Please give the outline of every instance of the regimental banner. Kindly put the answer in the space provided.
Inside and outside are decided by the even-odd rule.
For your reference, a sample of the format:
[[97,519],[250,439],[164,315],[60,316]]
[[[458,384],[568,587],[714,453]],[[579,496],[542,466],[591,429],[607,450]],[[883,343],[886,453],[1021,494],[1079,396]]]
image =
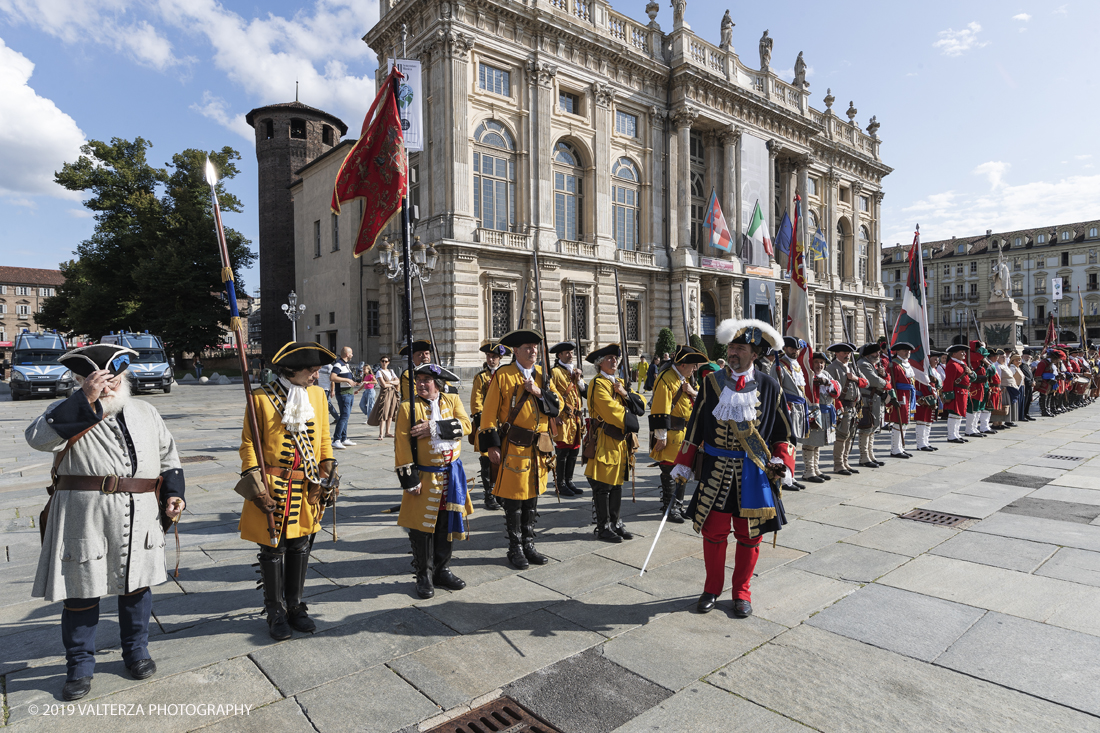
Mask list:
[[396,59],[395,64],[404,77],[399,84],[397,98],[406,149],[410,152],[418,152],[423,150],[423,131],[421,65],[421,61],[406,59]]

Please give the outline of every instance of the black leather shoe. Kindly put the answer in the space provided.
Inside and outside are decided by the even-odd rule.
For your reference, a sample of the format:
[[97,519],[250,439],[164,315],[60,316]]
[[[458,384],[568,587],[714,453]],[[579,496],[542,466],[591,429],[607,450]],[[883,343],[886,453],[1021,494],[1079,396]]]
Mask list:
[[842,469],[835,472],[839,475],[844,476],[848,476],[853,475],[851,471],[846,469]]
[[416,578],[416,591],[419,598],[424,599],[429,599],[434,597],[434,587],[426,570],[417,573]]
[[81,699],[89,694],[93,677],[89,676],[65,682],[62,692],[62,696],[65,701],[73,701]]
[[736,618],[746,618],[753,613],[750,601],[739,599],[735,599],[733,602],[732,615]]
[[857,474],[861,472],[859,470],[852,467],[849,467],[847,470],[852,474]]
[[967,433],[966,436],[969,437],[982,438],[987,437],[982,433],[978,432],[976,433]]
[[803,476],[802,480],[818,484],[824,483],[825,479],[819,476],[814,475],[816,476],[804,477]]
[[518,545],[514,547],[510,547],[507,556],[510,563],[518,570],[525,570],[529,568],[529,562],[524,554],[521,546]]
[[935,449],[929,446],[925,446],[927,447],[923,447],[919,448],[920,451],[927,452],[931,452],[935,450]]
[[936,451],[940,450],[939,449],[938,447],[932,446],[928,446],[931,447],[931,450]]
[[302,603],[296,608],[288,610],[288,620],[291,627],[295,630],[304,633],[312,633],[316,631],[316,624],[307,614],[308,609],[306,603]]
[[896,458],[907,459],[911,457],[910,454],[906,453],[895,454],[891,453],[890,456],[894,458]]
[[154,660],[149,658],[136,661],[129,667],[129,671],[133,679],[138,680],[144,680],[154,675],[157,669]]
[[704,592],[698,599],[696,611],[702,615],[709,612],[714,608],[718,596],[716,595]]
[[827,475],[823,474],[818,474],[818,478],[820,478],[826,481],[830,481],[831,477]]
[[879,467],[877,463],[865,462],[861,462],[859,465],[865,468],[875,469]]
[[596,530],[596,538],[599,540],[611,543],[621,543],[624,539],[609,527],[604,527]]
[[882,467],[886,465],[886,463],[881,461],[878,461],[877,458],[874,462],[876,463],[878,467]]
[[947,442],[949,443],[960,444],[964,444],[968,442],[964,439],[960,438],[955,438],[957,439],[948,439]]
[[533,542],[534,541],[525,541],[523,545],[523,551],[524,555],[530,564],[542,566],[548,564],[549,560],[550,559],[538,552]]
[[793,481],[793,489],[796,490],[804,490],[806,487],[798,481]]
[[466,586],[466,582],[455,576],[449,567],[445,567],[435,572],[434,585],[440,587],[453,591],[463,590]]
[[485,509],[489,511],[498,511],[503,508],[494,495],[490,493],[485,493],[484,500]]
[[567,484],[562,483],[557,486],[557,490],[561,497],[570,497],[574,496],[574,494]]
[[615,533],[624,540],[632,540],[634,537],[634,535],[626,529],[625,524],[624,526],[621,522],[612,528]]
[[270,636],[274,639],[280,641],[290,639],[292,634],[285,608],[284,610],[281,606],[273,610],[269,610],[267,614],[267,620],[269,627]]
[[583,494],[583,490],[579,487],[574,484],[569,480],[568,484],[574,496],[579,496]]

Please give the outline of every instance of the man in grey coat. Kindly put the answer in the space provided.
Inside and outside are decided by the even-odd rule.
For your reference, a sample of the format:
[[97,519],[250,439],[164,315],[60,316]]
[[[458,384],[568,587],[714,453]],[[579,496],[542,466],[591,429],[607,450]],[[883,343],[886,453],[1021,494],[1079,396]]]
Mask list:
[[860,351],[861,356],[856,365],[857,372],[867,383],[867,387],[860,387],[861,401],[858,424],[859,432],[860,466],[871,468],[883,467],[885,462],[878,462],[874,454],[874,434],[882,422],[883,410],[883,398],[888,382],[886,374],[878,359],[880,348],[877,343],[868,343]]
[[132,399],[126,370],[135,351],[114,345],[98,344],[69,351],[59,360],[73,372],[81,389],[51,406],[26,429],[26,440],[33,449],[55,453],[55,483],[43,532],[43,542],[32,596],[62,602],[62,637],[66,649],[67,677],[62,693],[65,700],[78,700],[89,693],[95,665],[95,635],[99,617],[99,597],[117,595],[123,661],[134,679],[147,679],[157,670],[147,648],[152,601],[150,586],[165,582],[164,531],[183,511],[184,479],[174,441],[157,410],[147,403]]

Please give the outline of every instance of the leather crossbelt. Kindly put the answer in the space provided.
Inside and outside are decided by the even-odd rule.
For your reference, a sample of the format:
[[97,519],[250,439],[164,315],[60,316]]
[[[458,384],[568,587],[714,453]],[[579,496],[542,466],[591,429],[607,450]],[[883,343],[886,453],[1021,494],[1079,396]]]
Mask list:
[[126,478],[115,475],[101,476],[61,475],[57,477],[56,489],[71,491],[97,491],[105,494],[126,493],[147,493],[157,491],[162,481],[160,477],[153,479]]
[[303,481],[307,478],[304,470],[294,470],[285,468],[273,467],[266,467],[266,474],[276,476],[286,480]]

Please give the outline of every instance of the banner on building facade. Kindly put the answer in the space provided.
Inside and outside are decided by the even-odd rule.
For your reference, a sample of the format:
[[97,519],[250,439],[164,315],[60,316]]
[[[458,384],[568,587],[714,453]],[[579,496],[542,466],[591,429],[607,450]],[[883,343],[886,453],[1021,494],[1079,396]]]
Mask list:
[[407,59],[396,59],[395,64],[404,77],[398,86],[397,98],[406,149],[410,152],[420,152],[423,148],[423,132],[421,66],[420,61]]
[[1056,302],[1061,300],[1063,297],[1063,278],[1059,277],[1052,278],[1052,300]]
[[765,232],[769,233],[773,231],[771,212],[773,197],[769,191],[769,172],[770,158],[765,140],[744,132],[741,137],[741,157],[742,231],[737,233],[742,237],[742,258],[746,266],[768,267],[770,263],[762,241],[758,241],[756,247],[745,246],[752,241],[747,236],[754,220],[754,211],[759,203],[759,227]]
[[774,324],[775,302],[775,282],[751,278],[744,279],[745,287],[745,299],[744,318],[753,318]]

